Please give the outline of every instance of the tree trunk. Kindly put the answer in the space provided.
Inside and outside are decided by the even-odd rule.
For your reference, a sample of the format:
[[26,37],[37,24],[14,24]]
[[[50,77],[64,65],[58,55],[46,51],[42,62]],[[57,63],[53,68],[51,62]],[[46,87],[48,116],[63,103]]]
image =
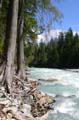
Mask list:
[[5,68],[4,72],[3,81],[2,80],[3,84],[5,84],[7,91],[7,92],[11,92],[11,87],[13,76],[13,71],[14,63],[15,51],[16,43],[17,31],[17,27],[18,13],[18,6],[19,0],[10,0],[9,9],[7,22],[6,37],[4,43],[3,58],[5,59],[2,61],[5,61]]
[[23,6],[23,2],[24,4],[23,0],[20,1],[19,10],[19,15],[18,22],[19,20],[18,25],[18,31],[17,44],[17,71],[18,75],[21,79],[25,79],[25,70],[24,57],[24,49],[23,38],[23,34],[24,20],[22,14]]
[[18,35],[17,46],[17,72],[19,76],[21,79],[25,79],[25,70],[24,57],[24,50],[23,37],[23,29],[24,21],[22,19],[19,27]]

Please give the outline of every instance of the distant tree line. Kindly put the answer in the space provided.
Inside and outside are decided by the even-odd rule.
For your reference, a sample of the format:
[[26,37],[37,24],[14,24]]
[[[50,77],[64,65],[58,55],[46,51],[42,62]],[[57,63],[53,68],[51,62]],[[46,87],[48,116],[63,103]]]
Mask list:
[[40,40],[42,41],[38,44],[35,44],[35,45],[31,51],[32,51],[33,59],[31,63],[30,61],[30,66],[39,67],[57,68],[79,68],[79,35],[77,33],[74,35],[73,36],[73,32],[71,28],[69,28],[69,30],[65,33],[60,33],[59,37],[54,39],[52,39],[47,43],[43,42],[43,40]]

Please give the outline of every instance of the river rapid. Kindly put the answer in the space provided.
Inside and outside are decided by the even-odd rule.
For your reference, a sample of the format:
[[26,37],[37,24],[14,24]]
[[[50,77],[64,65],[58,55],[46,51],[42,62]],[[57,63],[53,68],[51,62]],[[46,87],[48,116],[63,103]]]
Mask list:
[[39,79],[57,79],[58,81],[52,82],[38,81],[41,82],[41,83],[38,88],[41,91],[53,97],[55,97],[56,101],[53,105],[54,109],[49,112],[49,116],[48,120],[79,120],[79,69],[71,70],[65,69],[67,70],[55,69],[39,68],[29,68],[28,70],[30,71],[30,75],[28,77],[32,79],[38,80]]

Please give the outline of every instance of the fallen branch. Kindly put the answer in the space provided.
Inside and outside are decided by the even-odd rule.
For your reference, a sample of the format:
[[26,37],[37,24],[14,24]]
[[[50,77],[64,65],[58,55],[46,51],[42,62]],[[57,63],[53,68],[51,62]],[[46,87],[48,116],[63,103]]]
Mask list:
[[4,96],[11,102],[13,102],[12,99],[10,99],[9,95],[5,92],[4,88],[0,88],[1,91]]
[[27,120],[25,119],[29,120],[33,120],[34,119],[30,116],[25,115],[27,116],[23,116],[23,113],[22,113],[15,108],[17,107],[7,107],[9,108],[4,108],[3,111],[6,115],[6,112],[8,117],[8,114],[11,114],[11,117],[17,120]]
[[23,80],[18,77],[19,76],[14,75],[14,79],[19,80],[22,84],[24,87],[24,83]]

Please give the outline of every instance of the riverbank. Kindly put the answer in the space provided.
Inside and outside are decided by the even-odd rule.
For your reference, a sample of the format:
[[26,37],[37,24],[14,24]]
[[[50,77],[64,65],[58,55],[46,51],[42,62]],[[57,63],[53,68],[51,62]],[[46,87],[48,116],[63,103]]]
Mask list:
[[[51,69],[41,68],[43,69],[37,68],[29,68],[30,73],[29,78],[36,79],[36,80],[40,79],[44,80],[39,82],[41,83],[38,87],[39,90],[53,97],[55,97],[56,102],[53,104],[54,110],[49,111],[48,114],[48,120],[67,120],[65,119],[70,120],[79,120],[79,73],[77,72],[73,72],[65,70],[57,69]],[[50,78],[52,79],[56,79],[58,80],[54,82],[50,82],[46,81],[45,83],[45,80],[49,80]]]
[[13,88],[12,86],[12,93],[11,95],[6,93],[3,87],[0,87],[0,119],[3,120],[48,120],[48,111],[54,108],[51,108],[50,104],[53,104],[55,101],[55,99],[37,90],[37,86],[40,84],[36,81],[28,80],[29,81],[25,80],[23,80],[19,79],[16,75],[14,78],[14,80],[12,84]]

